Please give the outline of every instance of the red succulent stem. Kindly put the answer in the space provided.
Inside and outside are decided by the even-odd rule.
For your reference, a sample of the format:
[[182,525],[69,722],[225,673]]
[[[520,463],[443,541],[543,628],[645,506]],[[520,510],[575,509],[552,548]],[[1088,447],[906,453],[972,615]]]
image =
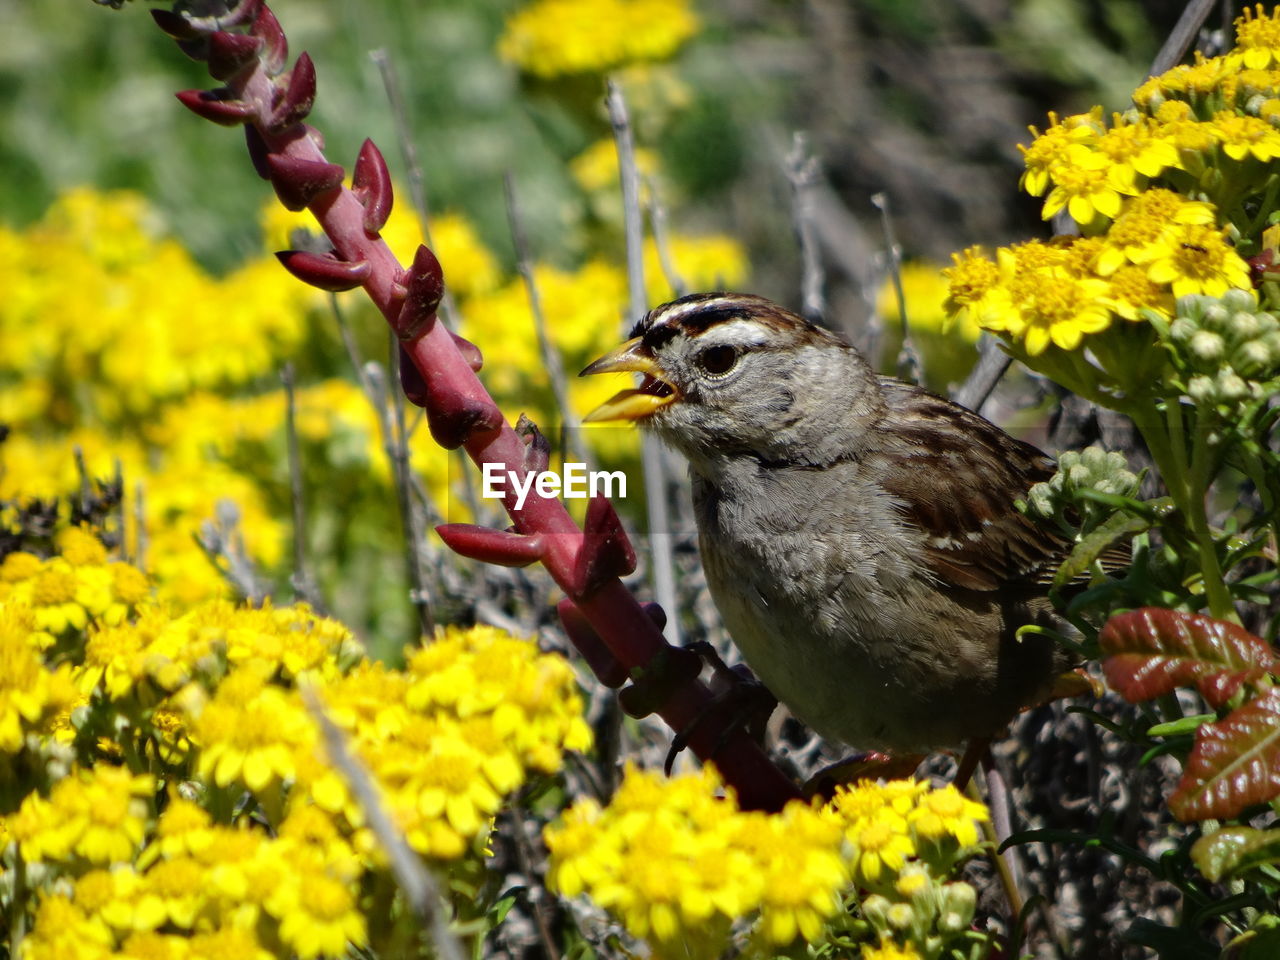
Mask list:
[[[315,93],[315,69],[305,53],[284,73],[286,41],[278,22],[261,0],[239,0],[226,17],[195,19],[164,11],[152,11],[162,29],[179,40],[185,53],[210,62],[224,89],[179,93],[179,100],[199,115],[221,124],[245,123],[249,149],[258,172],[271,181],[285,207],[310,210],[334,247],[331,257],[286,252],[280,257],[292,274],[325,290],[362,286],[397,334],[413,367],[405,376],[411,399],[425,407],[432,436],[446,448],[462,447],[477,465],[493,463],[522,477],[546,457],[536,449],[540,436],[517,433],[505,420],[474,372],[480,367],[479,350],[437,323],[435,311],[443,292],[443,275],[433,253],[423,246],[406,271],[377,233],[391,207],[391,185],[380,152],[367,140],[356,163],[355,192],[342,185],[343,169],[325,159],[319,132],[304,123]],[[557,499],[540,496],[533,486],[519,509],[510,483],[503,501],[513,525],[508,533],[455,524],[440,528],[442,538],[461,553],[494,562],[520,565],[540,560],[569,599],[560,606],[570,636],[610,687],[646,671],[654,675],[670,649],[655,623],[618,578],[634,569],[634,553],[610,503],[601,497],[590,503],[584,533]],[[669,674],[660,683],[657,711],[675,731],[690,731],[688,744],[701,759],[712,759],[745,807],[775,810],[799,794],[795,786],[733,722],[732,713],[698,678]],[[249,27],[230,33],[227,24]]]

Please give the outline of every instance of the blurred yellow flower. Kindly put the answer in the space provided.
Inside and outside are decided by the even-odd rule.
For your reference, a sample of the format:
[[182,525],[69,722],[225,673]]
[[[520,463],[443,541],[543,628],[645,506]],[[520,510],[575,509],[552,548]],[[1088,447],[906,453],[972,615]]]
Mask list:
[[[951,313],[947,307],[949,297],[955,296],[952,290],[958,290],[957,281],[953,278],[961,267],[959,258],[954,268],[944,268],[937,264],[921,261],[910,261],[902,264],[899,273],[909,326],[913,332],[921,331],[951,333],[966,343],[975,343],[981,333],[981,328],[967,311],[957,314]],[[876,299],[876,310],[892,330],[897,328],[902,321],[897,294],[893,280],[889,276],[882,284]],[[959,280],[960,285],[982,282],[975,278]]]
[[30,862],[64,860],[74,855],[94,864],[129,862],[143,841],[153,781],[149,775],[135,775],[126,769],[101,764],[91,769],[74,768],[69,775],[55,784],[48,799],[30,793],[9,821],[9,827],[24,859]]
[[498,43],[499,56],[524,70],[544,78],[568,74],[602,72],[624,64],[665,59],[699,31],[700,24],[687,0],[534,0],[511,16]]

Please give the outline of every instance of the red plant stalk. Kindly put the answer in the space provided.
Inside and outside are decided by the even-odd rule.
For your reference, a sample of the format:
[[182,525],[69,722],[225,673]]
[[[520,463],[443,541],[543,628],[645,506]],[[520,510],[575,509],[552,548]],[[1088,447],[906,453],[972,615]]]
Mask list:
[[[286,73],[287,45],[283,31],[263,0],[238,0],[225,16],[197,18],[166,10],[151,11],[158,24],[193,58],[208,61],[210,74],[226,85],[214,91],[184,91],[177,97],[196,114],[225,125],[244,125],[251,158],[288,209],[310,209],[335,249],[329,257],[294,250],[278,254],[286,268],[301,280],[331,291],[362,286],[400,338],[406,359],[402,382],[410,400],[424,407],[433,438],[447,449],[464,448],[475,464],[496,463],[520,476],[546,467],[546,448],[534,429],[512,430],[476,376],[481,360],[479,350],[435,321],[444,286],[440,264],[423,245],[406,271],[378,235],[391,207],[392,193],[385,163],[372,141],[365,141],[355,165],[351,190],[343,185],[344,170],[324,158],[320,133],[304,123],[315,97],[315,69],[305,52]],[[776,810],[799,793],[796,787],[733,721],[732,712],[701,682],[618,578],[634,570],[634,552],[608,499],[595,497],[589,505],[583,532],[557,499],[541,497],[533,488],[519,510],[509,484],[503,503],[513,523],[508,532],[457,523],[436,528],[449,547],[472,558],[514,566],[541,561],[568,598],[559,606],[570,637],[603,682],[615,687],[645,671],[659,678],[647,692],[660,700],[652,708],[675,730],[688,732],[688,746],[703,760],[711,759],[746,808]]]

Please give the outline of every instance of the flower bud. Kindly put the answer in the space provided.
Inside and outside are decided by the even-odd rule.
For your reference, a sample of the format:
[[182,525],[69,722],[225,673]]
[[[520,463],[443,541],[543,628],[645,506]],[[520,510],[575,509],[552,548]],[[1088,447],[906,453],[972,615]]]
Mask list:
[[896,930],[905,931],[910,930],[916,923],[916,913],[910,904],[904,903],[894,903],[889,906],[886,914],[889,925]]
[[1257,310],[1257,300],[1255,295],[1251,290],[1235,289],[1230,289],[1221,298],[1221,302],[1228,311],[1238,311],[1253,312]]
[[1260,116],[1263,108],[1269,99],[1264,95],[1259,93],[1255,93],[1247,99],[1244,105],[1244,109],[1246,113],[1252,116]]
[[1214,398],[1216,391],[1214,381],[1210,377],[1203,375],[1193,376],[1187,386],[1187,394],[1197,403],[1209,402]]
[[1230,315],[1229,309],[1221,303],[1212,302],[1205,306],[1201,314],[1203,325],[1216,328],[1222,328],[1226,323]]
[[1195,322],[1189,318],[1184,316],[1179,316],[1170,325],[1169,332],[1172,339],[1177,342],[1184,342],[1190,339],[1193,334],[1197,332],[1198,328]]
[[1264,340],[1248,340],[1237,349],[1231,359],[1231,366],[1242,376],[1251,377],[1264,371],[1271,363],[1272,352]]
[[941,908],[938,924],[939,929],[944,932],[958,932],[968,928],[972,921],[976,907],[977,895],[973,887],[963,881],[945,885],[942,889]]
[[887,930],[889,926],[889,910],[893,904],[884,896],[877,894],[872,894],[863,901],[861,908],[862,915],[875,927],[879,930]]
[[1248,385],[1234,370],[1221,370],[1217,379],[1217,393],[1221,399],[1230,401],[1243,399],[1251,394]]
[[1245,311],[1239,311],[1232,315],[1226,332],[1238,339],[1251,339],[1257,336],[1261,329],[1261,323],[1258,315]]
[[1209,362],[1216,361],[1224,354],[1225,342],[1222,336],[1208,330],[1199,330],[1190,338],[1189,348],[1193,355],[1201,360]]

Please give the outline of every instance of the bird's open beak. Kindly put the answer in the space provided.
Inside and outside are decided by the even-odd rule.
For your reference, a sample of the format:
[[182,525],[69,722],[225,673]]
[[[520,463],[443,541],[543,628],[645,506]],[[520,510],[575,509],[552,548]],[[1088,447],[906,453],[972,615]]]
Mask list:
[[581,371],[580,376],[619,372],[638,372],[645,375],[639,388],[622,390],[585,416],[582,422],[633,421],[643,419],[678,398],[678,392],[672,384],[662,378],[661,372],[655,360],[640,338],[636,337],[596,360]]

